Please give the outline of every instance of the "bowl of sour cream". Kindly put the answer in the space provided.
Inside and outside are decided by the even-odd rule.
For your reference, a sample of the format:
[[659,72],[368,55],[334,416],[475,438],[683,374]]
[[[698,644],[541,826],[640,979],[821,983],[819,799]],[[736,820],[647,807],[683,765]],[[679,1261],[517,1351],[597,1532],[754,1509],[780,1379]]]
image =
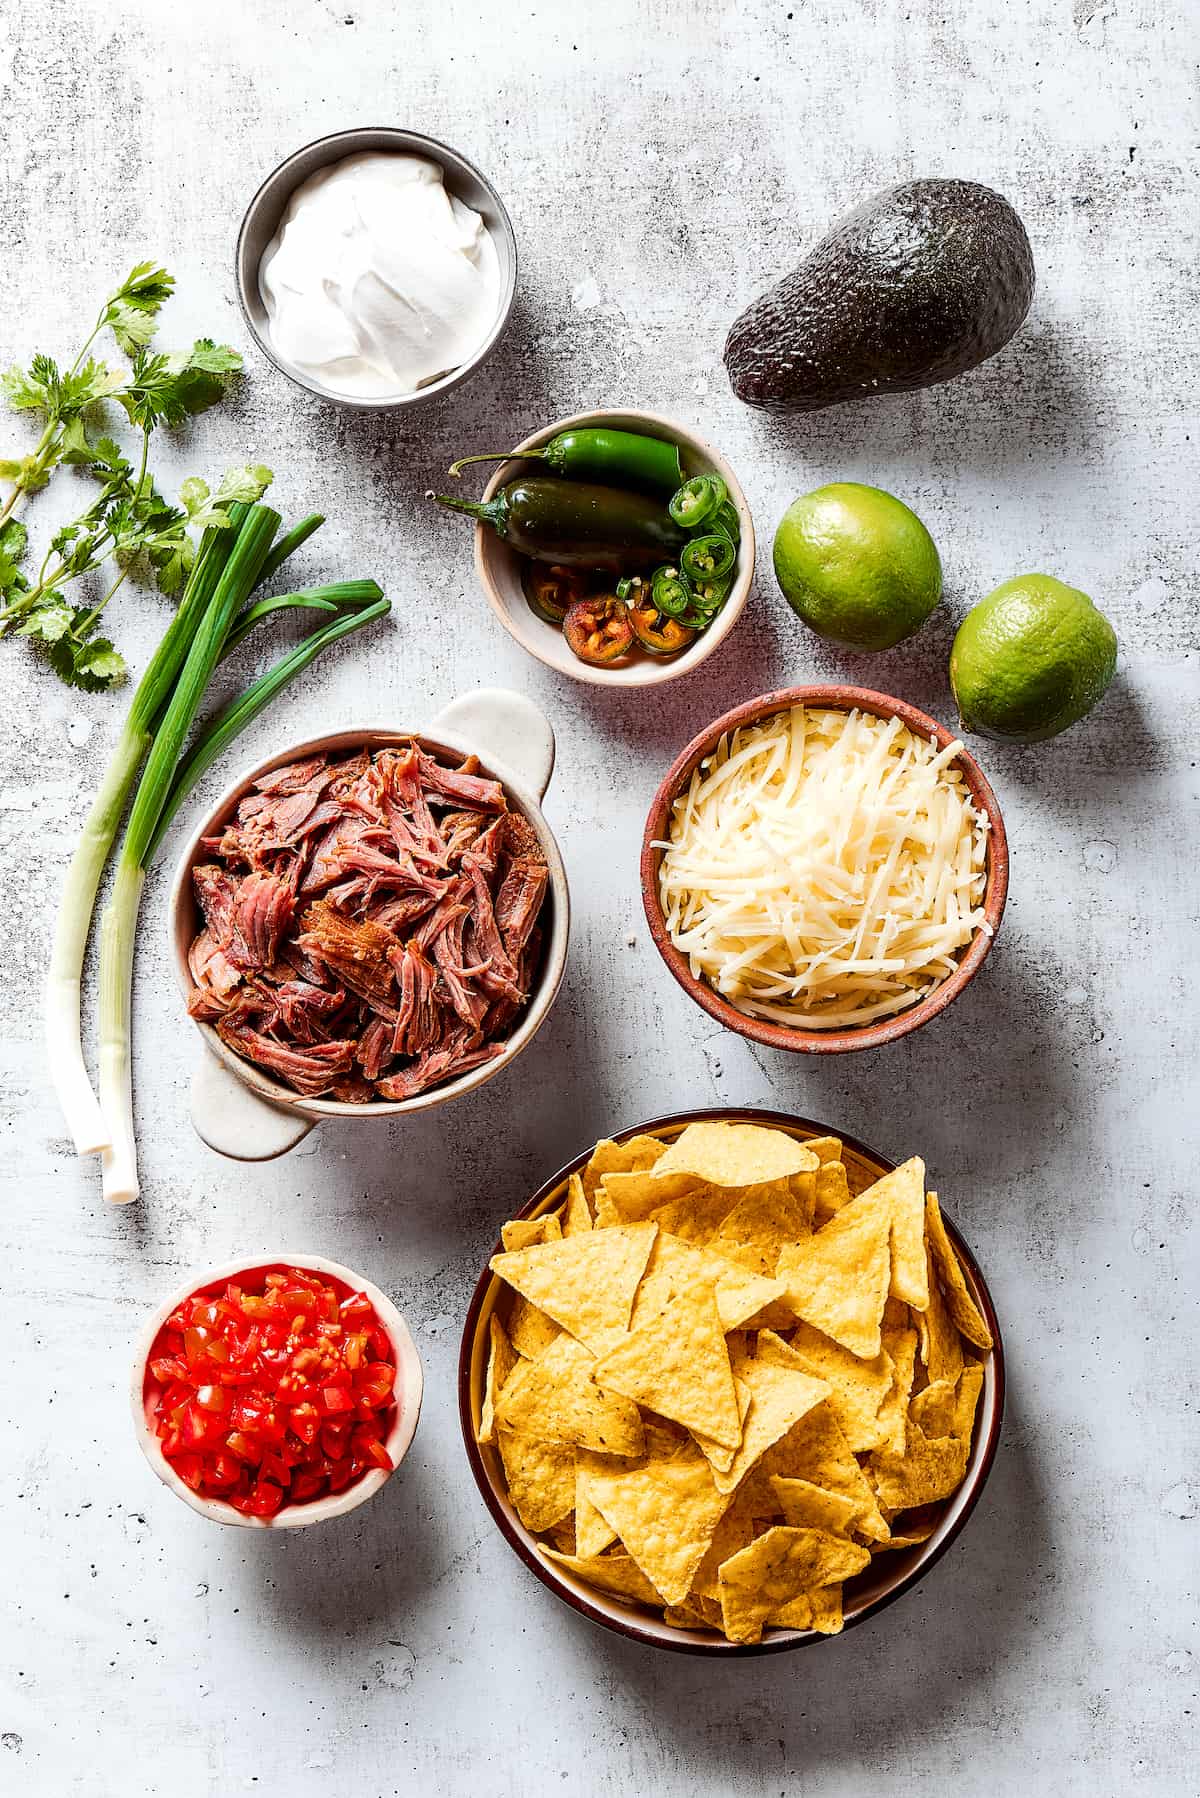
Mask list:
[[396,128],[361,128],[326,136],[291,155],[264,181],[248,207],[238,238],[236,261],[238,292],[248,327],[264,355],[292,381],[318,396],[355,409],[386,409],[417,404],[469,377],[485,360],[507,326],[515,289],[518,256],[511,222],[497,191],[478,169],[457,151],[427,136]]

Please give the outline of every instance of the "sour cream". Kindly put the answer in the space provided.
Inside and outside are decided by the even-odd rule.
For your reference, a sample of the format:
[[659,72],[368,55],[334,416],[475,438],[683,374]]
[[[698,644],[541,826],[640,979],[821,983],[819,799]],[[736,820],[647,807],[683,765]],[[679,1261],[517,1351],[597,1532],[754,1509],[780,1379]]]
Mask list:
[[351,157],[315,174],[297,189],[259,266],[259,284],[269,318],[269,336],[280,360],[331,394],[377,400],[411,393],[467,362],[490,333],[499,312],[501,279],[496,247],[481,217],[445,189],[442,168],[430,160],[407,154],[371,152]]

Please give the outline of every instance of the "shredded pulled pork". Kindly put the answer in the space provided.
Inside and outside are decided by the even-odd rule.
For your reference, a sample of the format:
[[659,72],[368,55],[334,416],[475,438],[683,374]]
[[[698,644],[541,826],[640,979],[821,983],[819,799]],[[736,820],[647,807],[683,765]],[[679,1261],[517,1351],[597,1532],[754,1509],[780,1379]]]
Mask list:
[[450,768],[413,742],[369,756],[311,757],[265,776],[240,803],[235,818],[203,844],[209,859],[192,870],[202,925],[189,951],[191,1015],[213,1024],[228,1046],[298,1093],[358,1103],[409,1098],[495,1059],[528,999],[539,966],[548,867],[535,831],[522,815],[509,810],[501,785],[480,773],[475,757]]

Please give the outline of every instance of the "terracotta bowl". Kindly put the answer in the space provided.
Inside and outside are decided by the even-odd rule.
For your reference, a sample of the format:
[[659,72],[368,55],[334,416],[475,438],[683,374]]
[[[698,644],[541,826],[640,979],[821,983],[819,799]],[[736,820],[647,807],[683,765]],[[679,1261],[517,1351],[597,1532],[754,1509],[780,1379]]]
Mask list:
[[475,569],[488,603],[509,634],[531,654],[554,670],[595,686],[635,688],[659,685],[693,671],[721,645],[737,623],[752,586],[756,542],[751,514],[742,487],[723,456],[699,436],[654,413],[607,410],[574,415],[553,422],[521,442],[511,459],[497,467],[482,496],[490,500],[501,486],[523,474],[537,473],[540,463],[520,463],[520,451],[539,448],[563,430],[601,424],[674,442],[679,446],[685,477],[714,471],[724,480],[740,520],[741,537],[732,588],[718,617],[685,651],[667,660],[639,654],[623,664],[605,668],[588,666],[571,653],[561,629],[535,616],[522,589],[520,556],[489,526],[478,524],[475,533]]
[[296,1146],[322,1119],[339,1118],[363,1122],[410,1114],[447,1103],[498,1075],[526,1048],[550,1012],[562,982],[569,931],[569,896],[562,856],[540,806],[554,766],[555,745],[550,723],[526,696],[502,690],[479,689],[456,698],[424,728],[364,725],[291,744],[245,770],[195,827],[179,861],[168,902],[168,922],[177,981],[185,1002],[192,986],[187,956],[201,921],[193,890],[192,869],[204,857],[203,839],[219,833],[255,780],[270,770],[316,753],[347,754],[364,747],[373,751],[412,738],[433,754],[477,755],[484,774],[501,781],[510,804],[532,824],[546,857],[550,874],[543,918],[545,937],[540,970],[528,1002],[505,1043],[503,1054],[467,1073],[406,1100],[352,1104],[326,1098],[306,1099],[228,1047],[210,1024],[191,1019],[207,1047],[197,1062],[190,1094],[191,1120],[202,1140],[221,1155],[248,1161],[272,1159]]
[[755,698],[724,714],[692,740],[672,765],[653,798],[644,832],[640,869],[644,908],[654,942],[673,976],[693,1000],[725,1027],[765,1046],[803,1053],[838,1053],[878,1047],[912,1032],[941,1014],[975,976],[989,952],[1001,922],[1007,897],[1009,860],[1005,829],[996,796],[972,755],[963,747],[956,760],[976,808],[988,817],[989,827],[983,910],[991,932],[980,929],[960,957],[955,971],[922,1000],[895,1016],[872,1024],[831,1031],[781,1025],[748,1016],[691,972],[687,957],[674,946],[667,931],[660,893],[659,871],[663,852],[657,845],[669,837],[672,804],[688,783],[697,764],[710,755],[726,732],[754,723],[797,704],[832,709],[859,709],[887,719],[898,718],[913,732],[936,741],[942,749],[956,740],[954,733],[907,702],[873,691],[842,684],[791,687]]
[[350,1291],[363,1291],[369,1299],[390,1342],[397,1371],[396,1388],[398,1399],[390,1429],[384,1443],[396,1470],[411,1445],[419,1418],[423,1389],[422,1363],[407,1324],[390,1299],[376,1286],[344,1266],[315,1255],[287,1254],[236,1262],[192,1277],[157,1308],[141,1333],[133,1361],[130,1396],[135,1432],[143,1454],[160,1480],[197,1513],[217,1523],[239,1527],[279,1530],[306,1527],[346,1514],[374,1496],[392,1475],[375,1468],[341,1492],[283,1508],[271,1518],[248,1517],[225,1501],[201,1496],[184,1483],[164,1456],[150,1420],[150,1408],[160,1390],[147,1369],[151,1349],[160,1329],[175,1308],[194,1293],[222,1288],[230,1279],[294,1267],[319,1273]]
[[[498,1305],[503,1317],[512,1299],[508,1288],[485,1268],[473,1295],[464,1325],[459,1364],[459,1411],[467,1458],[484,1501],[507,1544],[543,1584],[574,1611],[622,1636],[655,1648],[698,1655],[733,1656],[779,1652],[830,1640],[814,1631],[767,1630],[760,1645],[733,1644],[711,1633],[676,1629],[637,1604],[601,1593],[544,1559],[508,1500],[497,1450],[476,1441],[487,1365],[490,1317]],[[930,1538],[916,1547],[879,1554],[843,1591],[846,1629],[878,1613],[914,1587],[959,1536],[978,1501],[993,1465],[1001,1430],[1005,1387],[1004,1355],[999,1324],[983,1275],[960,1233],[942,1211],[947,1230],[961,1262],[969,1290],[989,1326],[995,1346],[985,1365],[972,1449],[965,1477],[957,1492],[944,1502]],[[644,1122],[614,1133],[618,1142],[645,1132],[670,1140],[695,1121],[745,1122],[783,1129],[800,1140],[833,1133],[841,1137],[849,1186],[857,1194],[896,1165],[834,1127],[766,1109],[697,1110]],[[555,1209],[565,1200],[568,1176],[581,1170],[591,1155],[590,1147],[548,1180],[517,1215],[525,1219]]]

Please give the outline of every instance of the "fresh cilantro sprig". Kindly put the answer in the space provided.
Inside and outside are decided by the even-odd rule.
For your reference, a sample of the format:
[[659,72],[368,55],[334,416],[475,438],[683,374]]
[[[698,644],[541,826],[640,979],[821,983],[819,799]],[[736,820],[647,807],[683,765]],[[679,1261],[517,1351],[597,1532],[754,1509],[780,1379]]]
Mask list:
[[[258,499],[269,477],[264,469],[248,468],[225,478],[214,497],[200,479],[187,480],[174,507],[162,497],[148,468],[150,434],[159,426],[176,427],[217,403],[242,364],[238,352],[202,337],[187,351],[166,353],[152,349],[159,312],[174,290],[173,276],[152,262],[138,264],[103,304],[88,337],[67,369],[39,351],[26,369],[15,366],[0,376],[0,391],[15,410],[41,412],[43,433],[30,454],[0,461],[0,478],[13,484],[0,510],[0,636],[13,632],[39,641],[60,678],[90,691],[120,683],[126,664],[109,639],[95,635],[105,605],[129,574],[138,571],[170,596],[182,590],[195,555],[193,533],[228,521],[222,507],[239,498]],[[21,569],[28,543],[25,527],[12,516],[21,497],[44,487],[59,464],[78,467],[99,482],[99,494],[77,519],[56,532],[34,578]],[[95,410],[104,400],[118,403],[140,436],[135,465],[112,436],[92,434]],[[65,590],[112,558],[118,576],[95,605],[77,603]],[[91,352],[97,338],[108,329],[130,363],[129,369],[114,369]]]

